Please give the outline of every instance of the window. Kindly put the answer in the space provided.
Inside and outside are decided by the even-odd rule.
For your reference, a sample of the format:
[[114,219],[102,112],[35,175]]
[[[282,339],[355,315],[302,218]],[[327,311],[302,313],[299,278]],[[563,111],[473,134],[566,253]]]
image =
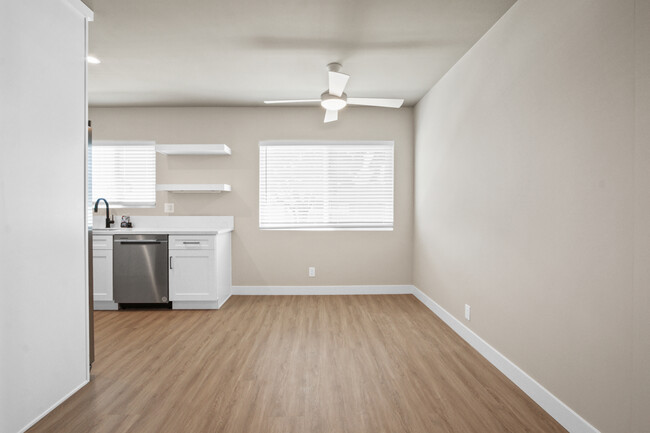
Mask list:
[[100,142],[93,142],[92,151],[92,198],[94,203],[101,196],[108,201],[111,207],[154,207],[156,196],[156,158],[154,142]]
[[394,145],[393,141],[365,142],[286,142],[269,141],[260,143],[260,229],[296,229],[313,230],[358,229],[393,230],[393,167]]

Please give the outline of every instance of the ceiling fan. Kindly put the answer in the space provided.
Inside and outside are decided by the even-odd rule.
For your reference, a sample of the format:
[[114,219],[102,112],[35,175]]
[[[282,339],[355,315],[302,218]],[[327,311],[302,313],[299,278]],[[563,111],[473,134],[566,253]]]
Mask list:
[[348,97],[344,92],[345,87],[350,77],[349,75],[339,72],[341,68],[341,64],[337,63],[331,63],[327,65],[328,69],[329,89],[322,93],[320,99],[281,100],[263,101],[266,104],[302,103],[315,102],[319,102],[326,111],[324,119],[324,124],[338,120],[338,112],[348,105],[355,105],[394,108],[400,108],[405,100],[401,99],[373,98],[356,98]]

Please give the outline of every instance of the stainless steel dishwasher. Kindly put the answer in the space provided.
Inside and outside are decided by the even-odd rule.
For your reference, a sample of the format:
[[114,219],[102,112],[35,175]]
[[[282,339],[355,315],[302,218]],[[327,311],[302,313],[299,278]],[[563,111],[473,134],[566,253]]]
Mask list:
[[134,304],[153,304],[168,303],[168,235],[153,234],[149,235],[114,235],[113,256],[113,291],[115,303]]

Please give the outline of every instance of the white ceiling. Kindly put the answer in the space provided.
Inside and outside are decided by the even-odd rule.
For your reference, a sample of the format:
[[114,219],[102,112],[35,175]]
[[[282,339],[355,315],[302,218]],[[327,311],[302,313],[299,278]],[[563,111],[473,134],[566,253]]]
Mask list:
[[135,0],[85,0],[95,12],[95,21],[90,23],[89,52],[103,61],[98,65],[89,65],[89,100],[91,106],[220,106],[261,105],[263,100],[318,98],[327,87],[326,64],[336,61],[343,64],[342,72],[352,75],[345,92],[350,96],[404,98],[407,105],[414,105],[505,12],[516,0]]

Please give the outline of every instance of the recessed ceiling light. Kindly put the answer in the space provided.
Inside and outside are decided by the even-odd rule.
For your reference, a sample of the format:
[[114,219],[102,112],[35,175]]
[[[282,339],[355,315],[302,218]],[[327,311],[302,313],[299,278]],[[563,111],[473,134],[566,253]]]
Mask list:
[[87,56],[87,62],[93,64],[98,64],[102,62],[97,58],[93,56]]

